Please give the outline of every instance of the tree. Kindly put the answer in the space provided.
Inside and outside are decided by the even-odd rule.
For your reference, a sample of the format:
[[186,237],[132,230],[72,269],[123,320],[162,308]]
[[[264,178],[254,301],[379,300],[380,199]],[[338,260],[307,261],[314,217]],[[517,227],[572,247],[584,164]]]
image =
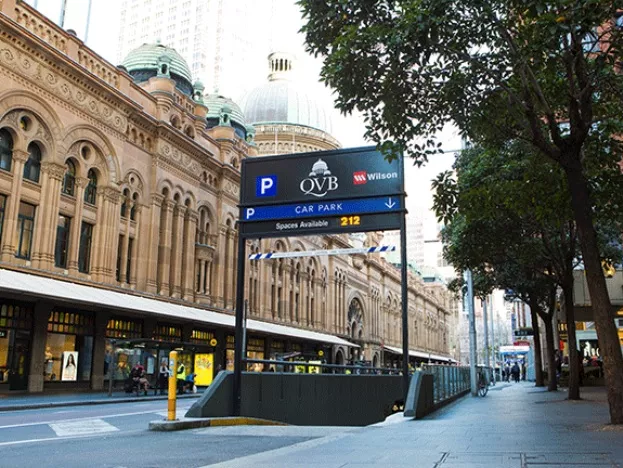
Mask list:
[[[529,305],[533,314],[533,325],[538,332],[537,314],[543,319],[548,350],[549,390],[556,390],[553,322],[557,287],[565,284],[556,264],[565,264],[568,258],[575,259],[575,230],[570,222],[570,205],[566,190],[560,183],[564,181],[560,170],[543,171],[527,154],[525,146],[519,142],[507,146],[504,150],[486,151],[476,148],[462,152],[456,161],[457,181],[448,173],[443,173],[432,183],[436,190],[434,206],[438,214],[448,225],[444,232],[445,254],[448,260],[460,269],[475,269],[477,276],[488,274],[497,287],[513,291],[513,295]],[[579,381],[570,380],[569,398],[579,399]],[[573,314],[571,309],[570,318],[569,343],[575,343]],[[571,361],[571,374],[579,376],[577,358]],[[535,340],[535,356],[540,357],[539,341]],[[537,365],[537,383],[543,383]],[[573,261],[569,266],[572,273]]]
[[[609,165],[621,155],[621,143],[615,136],[623,134],[623,122],[618,118],[623,94],[623,78],[617,58],[623,49],[623,30],[616,27],[614,19],[620,12],[620,2],[599,0],[372,0],[364,2],[352,0],[299,0],[303,15],[307,22],[303,29],[310,52],[324,56],[322,75],[325,82],[337,91],[336,105],[342,112],[362,111],[366,124],[366,135],[391,157],[402,152],[421,165],[440,148],[434,137],[447,122],[456,124],[465,138],[488,147],[502,146],[511,138],[528,142],[539,154],[543,163],[553,161],[564,171],[581,248],[598,336],[603,356],[611,423],[623,423],[623,360],[602,268],[594,219],[593,182],[586,171],[592,164]],[[611,159],[607,162],[593,160],[590,147],[605,148]]]

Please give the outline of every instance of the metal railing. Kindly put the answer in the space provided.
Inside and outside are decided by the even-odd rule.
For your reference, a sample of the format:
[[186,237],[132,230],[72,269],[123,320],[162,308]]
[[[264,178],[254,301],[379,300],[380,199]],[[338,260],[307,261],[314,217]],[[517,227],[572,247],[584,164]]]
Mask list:
[[469,367],[465,367],[442,365],[424,364],[421,370],[433,375],[433,392],[435,404],[442,402],[455,396],[470,390],[470,378]]
[[261,372],[271,372],[273,368],[275,372],[292,373],[297,372],[297,367],[303,367],[308,374],[310,368],[318,368],[320,372],[313,372],[311,373],[338,374],[365,375],[402,375],[401,369],[393,368],[375,367],[356,365],[341,365],[302,361],[287,361],[277,360],[255,359],[243,359],[243,364],[261,364],[265,365]]

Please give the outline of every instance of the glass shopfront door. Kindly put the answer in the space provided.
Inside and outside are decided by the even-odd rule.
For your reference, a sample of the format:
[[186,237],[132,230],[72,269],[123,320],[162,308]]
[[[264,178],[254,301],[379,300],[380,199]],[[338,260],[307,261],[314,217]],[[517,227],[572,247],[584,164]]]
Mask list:
[[15,333],[12,349],[9,354],[8,373],[9,390],[26,390],[28,387],[28,375],[30,359],[30,335],[27,331],[16,330]]

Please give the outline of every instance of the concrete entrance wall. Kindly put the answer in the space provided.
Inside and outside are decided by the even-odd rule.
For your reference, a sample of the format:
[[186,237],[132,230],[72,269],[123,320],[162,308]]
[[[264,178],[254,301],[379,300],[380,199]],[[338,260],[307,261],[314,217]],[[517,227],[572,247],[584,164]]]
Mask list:
[[[290,374],[289,373],[264,373],[242,373],[242,400],[241,415],[284,422],[289,424],[310,425],[362,426],[382,421],[391,414],[393,405],[403,399],[402,376],[378,375]],[[214,417],[231,416],[233,408],[233,372],[221,372],[206,392],[186,413],[186,417]]]

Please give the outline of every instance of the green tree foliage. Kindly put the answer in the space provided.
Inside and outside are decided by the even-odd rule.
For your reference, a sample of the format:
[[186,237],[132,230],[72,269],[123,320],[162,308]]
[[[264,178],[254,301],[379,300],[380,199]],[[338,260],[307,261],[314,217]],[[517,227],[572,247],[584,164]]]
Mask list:
[[564,172],[582,252],[597,330],[603,355],[612,423],[623,423],[623,361],[602,269],[597,235],[594,225],[595,206],[591,189],[601,181],[590,178],[592,168],[613,167],[621,154],[619,135],[623,134],[623,123],[620,118],[623,87],[618,61],[623,50],[623,30],[615,26],[615,19],[620,13],[621,3],[613,0],[327,0],[299,0],[306,23],[303,29],[310,52],[324,57],[322,76],[326,83],[337,91],[337,107],[346,113],[357,110],[363,113],[369,138],[391,157],[401,151],[420,165],[440,149],[435,135],[448,123],[455,123],[465,138],[486,148],[503,148],[509,140],[525,141],[538,152],[545,168],[548,160],[557,163]]

